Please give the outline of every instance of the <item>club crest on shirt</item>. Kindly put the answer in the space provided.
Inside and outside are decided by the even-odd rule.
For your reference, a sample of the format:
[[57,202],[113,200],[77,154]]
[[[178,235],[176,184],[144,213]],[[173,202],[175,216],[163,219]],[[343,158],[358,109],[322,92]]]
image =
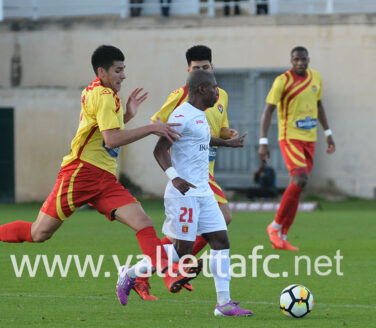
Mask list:
[[317,91],[317,87],[314,85],[313,84],[312,89],[315,93]]
[[217,107],[220,113],[222,113],[224,109],[223,105],[219,104],[218,103]]
[[183,225],[182,228],[182,232],[184,233],[188,233],[188,225]]

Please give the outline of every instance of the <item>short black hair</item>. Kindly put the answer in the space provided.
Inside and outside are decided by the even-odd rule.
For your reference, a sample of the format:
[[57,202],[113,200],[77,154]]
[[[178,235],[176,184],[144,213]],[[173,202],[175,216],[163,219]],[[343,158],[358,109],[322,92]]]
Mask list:
[[94,71],[97,76],[98,72],[98,67],[102,67],[107,71],[112,66],[114,61],[124,61],[125,57],[121,50],[113,46],[109,45],[100,45],[93,53],[91,59],[92,66]]
[[197,94],[198,90],[200,86],[208,86],[213,79],[215,80],[215,75],[211,72],[206,71],[202,70],[197,70],[190,73],[189,74],[186,83],[187,88],[189,94]]
[[190,65],[192,61],[197,61],[208,60],[211,64],[212,60],[212,55],[211,50],[209,47],[202,45],[195,45],[187,50],[186,53],[186,58],[188,65]]
[[309,55],[308,51],[305,47],[301,46],[296,46],[298,47],[295,47],[292,49],[290,54],[292,58],[294,52],[304,52],[308,55],[307,56]]

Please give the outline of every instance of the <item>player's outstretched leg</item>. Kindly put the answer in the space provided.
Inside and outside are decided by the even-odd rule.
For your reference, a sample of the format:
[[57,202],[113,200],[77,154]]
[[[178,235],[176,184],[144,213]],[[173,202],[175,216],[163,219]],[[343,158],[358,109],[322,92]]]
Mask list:
[[42,212],[39,212],[37,219],[35,222],[16,221],[0,226],[0,241],[11,243],[34,242],[43,242],[51,238],[55,231],[62,225],[62,221],[53,218]]
[[0,241],[11,243],[21,243],[25,241],[29,242],[33,242],[33,240],[31,236],[31,230],[32,222],[19,221],[15,221],[10,223],[0,226]]

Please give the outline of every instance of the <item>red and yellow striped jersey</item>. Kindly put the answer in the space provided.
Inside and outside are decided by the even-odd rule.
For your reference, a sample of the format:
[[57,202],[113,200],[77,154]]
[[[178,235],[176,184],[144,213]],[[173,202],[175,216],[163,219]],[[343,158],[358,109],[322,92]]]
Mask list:
[[[222,127],[229,127],[227,115],[228,97],[227,93],[222,89],[218,87],[219,95],[217,101],[214,106],[206,109],[205,114],[211,130],[211,135],[215,137],[219,138]],[[151,117],[151,120],[156,121],[158,116],[162,123],[166,123],[169,117],[174,110],[180,105],[188,100],[188,91],[186,85],[180,88],[175,90],[168,96],[167,100],[160,110]],[[216,155],[216,147],[210,147],[209,166],[209,170],[211,175],[213,176],[215,159]]]
[[110,149],[106,147],[102,136],[101,131],[112,129],[124,129],[123,112],[121,101],[117,94],[110,88],[103,87],[100,80],[97,77],[89,86],[84,89],[81,95],[81,108],[79,125],[75,136],[71,144],[71,153],[63,158],[62,166],[69,164],[76,159],[80,159],[116,175],[117,158],[120,148]]
[[277,77],[274,81],[273,85],[266,99],[266,103],[278,106],[279,140],[288,139],[293,139],[307,141],[316,141],[316,134],[318,119],[318,109],[317,104],[322,96],[322,82],[320,74],[316,71],[311,69],[307,69],[307,74],[303,77],[296,75],[290,70]]

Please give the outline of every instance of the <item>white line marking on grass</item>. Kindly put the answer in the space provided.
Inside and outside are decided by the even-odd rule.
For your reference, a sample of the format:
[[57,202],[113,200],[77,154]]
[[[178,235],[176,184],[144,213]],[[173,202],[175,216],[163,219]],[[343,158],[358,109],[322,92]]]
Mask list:
[[[101,296],[89,295],[85,296],[79,295],[48,295],[31,294],[1,293],[0,297],[15,297],[38,298],[66,298],[89,299],[109,299],[116,298],[116,296],[105,295]],[[376,309],[376,305],[346,304],[333,304],[315,303],[314,306],[317,306],[331,308],[351,308],[372,309]],[[207,304],[215,302],[215,300],[192,299],[186,300],[181,300],[166,298],[159,298],[159,301],[163,302],[172,303],[198,303]],[[245,304],[270,305],[278,305],[278,302],[256,301],[243,301],[240,303]]]

